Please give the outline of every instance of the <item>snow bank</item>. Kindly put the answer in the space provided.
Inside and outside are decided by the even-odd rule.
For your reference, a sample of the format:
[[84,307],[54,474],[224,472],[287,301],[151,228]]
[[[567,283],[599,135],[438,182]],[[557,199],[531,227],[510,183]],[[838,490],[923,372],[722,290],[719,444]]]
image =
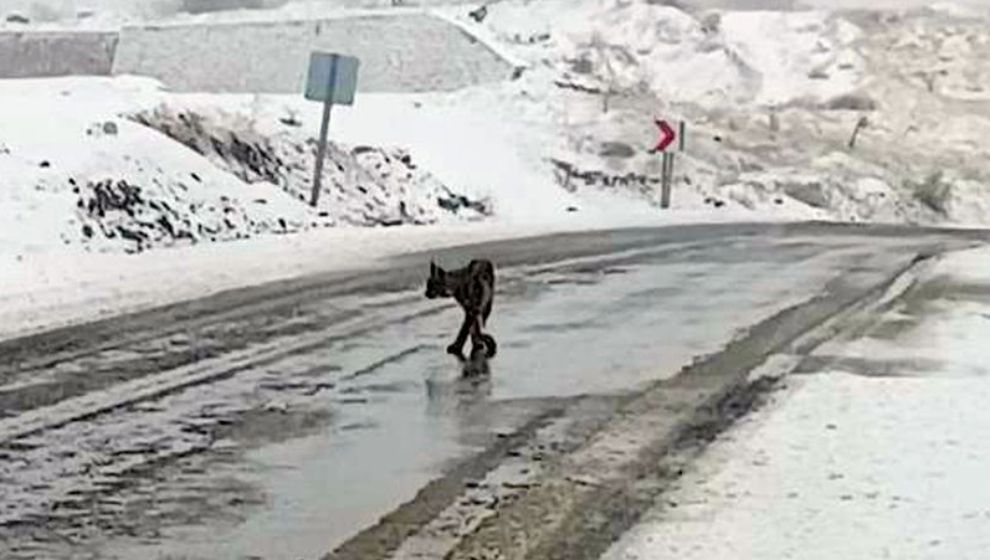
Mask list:
[[267,233],[288,233],[323,226],[424,224],[484,217],[490,211],[483,201],[472,200],[446,187],[418,166],[404,150],[369,146],[332,145],[325,170],[323,200],[316,210],[307,206],[315,148],[312,127],[305,131],[297,121],[257,121],[216,108],[202,114],[183,106],[148,80],[67,80],[0,83],[0,97],[21,101],[0,103],[0,119],[6,131],[0,162],[0,213],[6,226],[0,232],[0,252],[18,254],[33,247],[78,246],[86,249],[140,251],[156,246],[239,239]]
[[990,417],[985,403],[990,396],[985,341],[989,335],[990,251],[982,249],[951,254],[936,264],[900,302],[865,328],[817,349],[812,359],[821,367],[789,377],[786,390],[773,396],[775,402],[716,440],[642,521],[613,546],[602,560],[643,560],[667,556],[692,560],[730,558],[982,558],[990,545],[986,529],[989,488],[982,483],[990,453]]
[[547,164],[556,166],[558,184],[573,189],[620,193],[657,204],[658,157],[647,153],[657,136],[654,116],[688,123],[687,149],[676,166],[675,204],[708,205],[714,212],[733,204],[796,217],[977,226],[990,222],[985,200],[990,191],[990,160],[983,140],[990,132],[990,120],[980,106],[990,68],[990,41],[985,16],[931,9],[897,14],[847,13],[818,10],[784,12],[707,9],[732,3],[687,2],[687,11],[651,2],[617,2],[602,0],[528,2],[511,0],[490,5],[480,23],[462,8],[447,11],[479,36],[490,36],[528,68],[512,90],[518,97],[500,100],[522,119],[541,122],[541,129],[555,131],[541,147]]
[[352,270],[386,265],[388,257],[419,251],[480,242],[554,233],[623,227],[641,227],[751,219],[774,220],[773,215],[697,212],[680,212],[667,214],[613,215],[612,219],[570,213],[540,224],[501,223],[494,220],[479,224],[386,228],[363,228],[345,227],[309,230],[292,236],[262,236],[246,241],[164,248],[136,256],[114,252],[84,253],[68,247],[0,254],[0,340],[49,329],[206,296],[222,291],[335,270]]
[[779,104],[801,98],[826,99],[855,89],[866,68],[852,46],[858,35],[854,26],[825,12],[712,12],[699,16],[657,3],[637,2],[618,3],[587,0],[572,3],[553,0],[534,5],[517,1],[497,3],[489,8],[485,23],[502,41],[522,47],[536,45],[542,48],[529,52],[530,60],[548,58],[558,64],[566,79],[588,80],[600,88],[628,89],[647,88],[666,102],[688,102],[713,106],[735,103]]

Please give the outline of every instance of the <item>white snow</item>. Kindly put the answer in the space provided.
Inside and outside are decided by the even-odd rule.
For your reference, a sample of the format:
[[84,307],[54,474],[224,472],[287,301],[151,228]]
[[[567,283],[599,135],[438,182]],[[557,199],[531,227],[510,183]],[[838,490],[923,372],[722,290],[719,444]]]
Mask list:
[[990,251],[981,249],[951,255],[923,277],[922,284],[860,336],[839,340],[817,351],[827,364],[811,373],[790,376],[787,388],[768,409],[757,413],[714,443],[656,509],[612,547],[604,560],[635,560],[672,555],[682,559],[751,558],[875,558],[982,559],[989,548],[990,490],[983,480],[990,455],[990,417],[986,405],[990,390],[984,345],[990,333]]
[[[459,105],[456,95],[364,95],[353,108],[337,109],[331,125],[331,139],[353,146],[411,146],[412,162],[435,178],[422,183],[392,185],[380,194],[387,200],[406,188],[409,205],[428,208],[439,184],[491,203],[496,215],[489,225],[457,226],[461,218],[430,210],[444,227],[414,227],[383,230],[343,227],[320,231],[322,223],[352,224],[361,196],[325,197],[326,219],[292,196],[308,181],[308,167],[290,174],[287,186],[245,181],[231,173],[237,165],[204,156],[122,116],[161,108],[213,118],[248,139],[252,132],[274,138],[316,136],[320,105],[292,97],[179,95],[163,92],[150,80],[123,77],[0,81],[0,136],[2,140],[0,206],[6,225],[0,229],[0,291],[3,303],[1,337],[208,294],[221,290],[318,271],[371,266],[377,258],[405,251],[478,240],[589,228],[778,217],[730,209],[713,215],[688,206],[675,213],[662,213],[637,198],[596,193],[568,194],[555,186],[552,173],[540,155],[540,143],[548,139],[534,127]],[[193,203],[203,210],[195,215],[181,210],[176,219],[205,220],[208,226],[233,215],[238,223],[218,240],[261,234],[247,241],[191,246],[180,239],[173,248],[155,248],[169,241],[153,228],[149,253],[138,255],[118,254],[133,242],[84,235],[82,226],[134,225],[124,211],[97,221],[75,205],[80,197],[73,190],[104,179],[123,179],[177,208]],[[303,234],[274,236],[281,218]],[[303,123],[298,130],[278,122],[291,116]],[[354,184],[353,175],[338,177],[344,187]],[[107,121],[117,126],[115,135],[103,132]]]
[[[0,284],[8,301],[3,335],[86,318],[89,313],[138,308],[236,286],[330,268],[365,266],[408,245],[419,248],[501,236],[610,226],[744,219],[828,219],[983,226],[990,220],[990,120],[985,105],[990,39],[985,17],[973,12],[919,11],[896,16],[864,17],[835,14],[822,5],[807,11],[701,9],[715,1],[684,11],[643,1],[569,0],[508,0],[491,4],[482,23],[467,17],[473,3],[430,7],[526,71],[518,79],[446,93],[359,95],[355,107],[335,109],[330,130],[341,172],[329,165],[328,195],[316,213],[298,200],[307,187],[310,153],[291,153],[317,133],[321,107],[295,96],[173,94],[137,77],[0,81]],[[123,22],[229,22],[339,15],[342,8],[383,9],[384,2],[264,4],[272,10],[177,16],[178,2],[103,2],[56,6],[65,13],[93,8],[99,13],[75,23],[116,28]],[[205,148],[203,156],[126,116],[154,114],[196,116],[212,131],[272,142],[271,152],[290,160],[271,184],[243,164]],[[687,150],[678,157],[672,211],[659,211],[659,157],[646,151],[656,140],[655,116],[688,121]],[[99,182],[111,178],[115,197],[122,179],[151,199],[137,219],[123,210],[97,220],[85,212]],[[135,227],[135,220],[149,224],[140,256],[100,253],[135,249],[136,242],[82,233]],[[443,211],[436,198],[462,196],[493,213],[486,223],[464,224],[484,217],[476,210]],[[196,242],[239,240],[212,247],[188,247],[189,240],[158,223],[162,216],[195,232]],[[385,231],[343,228],[341,224],[434,223],[436,227]],[[381,165],[382,158],[397,159],[408,154],[416,170]],[[846,146],[856,121],[868,119],[853,150]],[[360,159],[351,149],[370,146],[378,159]],[[355,188],[368,180],[375,186],[363,195]],[[337,252],[338,241],[361,250]],[[162,200],[182,211],[160,210]],[[71,24],[54,14],[51,25]],[[109,121],[117,134],[103,132]]]
[[[447,10],[472,31],[502,43],[503,48],[528,63],[527,71],[488,106],[511,105],[511,115],[526,115],[542,131],[551,130],[552,156],[582,171],[615,175],[655,172],[655,158],[645,152],[657,136],[653,116],[688,122],[687,149],[676,170],[692,184],[677,189],[679,202],[737,203],[750,208],[774,209],[791,217],[826,217],[843,220],[978,225],[988,222],[985,203],[990,175],[982,147],[990,120],[972,98],[983,93],[990,41],[984,16],[915,11],[901,16],[850,16],[823,10],[788,12],[758,11],[683,11],[653,3],[595,1],[530,3],[518,0],[493,3],[481,25],[470,20],[461,8]],[[918,68],[938,68],[932,93],[925,90]],[[847,146],[853,129],[861,118],[867,119],[853,150]],[[617,142],[633,149],[624,155],[606,148]],[[794,175],[798,176],[803,196],[794,196]],[[576,187],[599,189],[601,182]],[[906,80],[921,87],[905,87]]]
[[[309,140],[317,133],[321,107],[294,96],[174,94],[140,77],[0,81],[0,339],[306,273],[383,266],[390,255],[456,244],[561,231],[708,221],[824,219],[985,226],[990,220],[990,29],[985,11],[919,2],[883,2],[894,8],[929,8],[895,16],[837,15],[834,7],[878,7],[867,0],[807,1],[813,11],[726,10],[726,2],[697,0],[684,11],[644,0],[504,0],[490,5],[482,23],[467,17],[475,2],[430,7],[525,72],[514,80],[447,93],[359,95],[354,107],[335,109],[330,130],[334,159],[322,208],[314,211],[297,198],[308,186]],[[990,335],[987,252],[950,256],[928,278],[931,286],[977,285],[913,308],[897,308],[866,338],[842,340],[821,349],[832,368],[794,379],[783,403],[746,422],[712,447],[663,506],[617,544],[607,558],[819,558],[979,558],[987,548],[990,493],[980,477],[990,456],[990,420],[982,403],[990,395],[982,343]],[[388,3],[376,0],[289,3],[263,1],[270,10],[184,15],[181,0],[4,0],[0,20],[15,11],[32,17],[32,24],[0,21],[1,29],[117,29],[136,24],[236,23],[377,13]],[[655,116],[688,122],[687,150],[677,158],[673,209],[658,209],[659,157],[646,151],[656,140]],[[209,146],[209,135],[271,143],[269,152],[287,160],[274,179]],[[87,208],[91,200],[126,196],[120,181],[142,188],[142,200],[102,215]],[[443,210],[436,199],[461,195],[493,212]],[[129,117],[159,115],[154,125],[197,146],[203,154]],[[141,243],[104,234],[120,227],[147,233]],[[182,123],[179,114],[204,124],[205,133],[191,136]],[[865,117],[855,148],[847,147],[854,126]],[[112,195],[96,195],[95,186],[109,179]],[[391,228],[358,226],[398,220],[407,225]],[[173,231],[177,223],[188,229],[196,244]]]
[[[184,110],[179,99],[171,103],[149,80],[110,79],[11,81],[0,85],[0,99],[7,99],[0,111],[5,141],[0,161],[0,173],[6,184],[0,195],[6,226],[0,234],[0,252],[17,254],[36,247],[77,246],[86,250],[103,248],[141,250],[164,244],[239,239],[266,233],[286,233],[323,225],[400,223],[435,223],[439,221],[478,218],[485,208],[446,208],[437,201],[458,195],[421,170],[412,159],[402,163],[404,152],[334,145],[325,172],[323,203],[314,211],[307,204],[314,147],[305,129],[279,124],[277,115],[267,123],[256,122],[260,115],[239,115],[223,110],[222,101],[200,111]],[[136,114],[155,128],[133,122]],[[128,200],[129,189],[141,189]]]

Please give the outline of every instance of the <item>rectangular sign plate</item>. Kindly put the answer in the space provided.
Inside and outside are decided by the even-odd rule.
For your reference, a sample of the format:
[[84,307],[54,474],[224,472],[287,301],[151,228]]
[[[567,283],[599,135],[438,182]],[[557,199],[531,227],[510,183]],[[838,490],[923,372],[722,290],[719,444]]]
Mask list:
[[306,99],[341,105],[349,105],[353,104],[356,89],[359,60],[355,57],[332,53],[314,52],[311,55],[305,93]]

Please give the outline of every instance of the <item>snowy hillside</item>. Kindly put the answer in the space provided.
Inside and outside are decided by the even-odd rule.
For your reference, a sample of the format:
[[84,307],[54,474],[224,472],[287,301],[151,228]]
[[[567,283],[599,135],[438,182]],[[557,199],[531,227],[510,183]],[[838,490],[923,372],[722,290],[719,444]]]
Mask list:
[[86,80],[68,79],[0,83],[0,117],[3,145],[0,155],[0,210],[4,225],[2,239],[5,252],[22,250],[24,246],[78,245],[87,249],[140,251],[157,246],[248,238],[260,234],[282,234],[326,226],[423,224],[481,218],[490,212],[485,202],[466,198],[446,187],[418,166],[407,152],[398,148],[332,145],[324,174],[324,191],[319,209],[308,205],[316,143],[290,117],[265,121],[212,108],[206,112],[182,108],[180,101],[158,91],[154,83],[142,80]]
[[675,207],[706,201],[719,209],[734,206],[775,211],[794,217],[818,216],[832,219],[980,225],[990,222],[987,204],[990,174],[984,139],[990,122],[985,89],[990,41],[986,17],[965,10],[929,9],[899,13],[802,11],[790,12],[695,10],[688,12],[648,2],[516,0],[489,5],[481,22],[458,8],[448,13],[529,65],[506,99],[509,114],[533,116],[542,132],[562,139],[546,157],[554,159],[561,186],[631,191],[655,203],[656,188],[642,188],[656,183],[657,158],[645,151],[655,139],[654,115],[689,123],[688,148],[678,167]]
[[[457,3],[434,9],[521,67],[515,80],[448,93],[363,97],[356,108],[334,118],[334,134],[346,144],[334,149],[325,207],[313,212],[303,205],[320,107],[291,96],[176,96],[157,91],[150,82],[83,80],[71,82],[71,96],[49,95],[53,84],[40,81],[4,86],[10,96],[39,91],[27,111],[9,108],[7,148],[25,142],[5,158],[15,180],[7,195],[21,201],[5,207],[18,220],[45,224],[45,236],[57,233],[63,243],[134,250],[179,241],[224,240],[338,224],[363,225],[423,224],[487,216],[538,223],[562,212],[616,216],[630,212],[657,212],[660,158],[648,150],[656,138],[655,115],[688,123],[687,149],[677,162],[674,210],[757,211],[782,217],[978,225],[990,221],[986,199],[990,169],[985,156],[990,39],[985,18],[962,10],[927,9],[901,13],[802,11],[730,11],[707,8],[712,2],[686,2],[683,9],[644,1],[574,0],[505,0],[478,8]],[[40,167],[38,160],[60,159],[43,151],[25,161],[38,139],[20,138],[18,124],[42,120],[61,130],[42,144],[64,137],[71,167]],[[252,11],[252,18],[292,17],[340,8],[340,3],[294,2],[270,11]],[[74,172],[72,166],[115,170],[104,175]],[[43,204],[26,198],[32,189],[51,193]],[[56,202],[54,196],[66,187],[76,196]],[[101,131],[104,122],[113,121],[113,135]],[[104,2],[107,11],[124,9]],[[144,141],[150,148],[133,152]]]

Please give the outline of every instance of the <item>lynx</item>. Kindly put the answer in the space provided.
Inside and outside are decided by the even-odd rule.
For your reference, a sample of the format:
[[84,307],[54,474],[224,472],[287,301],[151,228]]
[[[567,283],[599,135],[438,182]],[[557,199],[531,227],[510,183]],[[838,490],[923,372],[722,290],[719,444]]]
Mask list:
[[463,359],[463,347],[469,334],[472,342],[472,357],[483,349],[488,358],[494,357],[498,348],[495,339],[482,331],[492,310],[495,280],[495,267],[489,260],[472,260],[467,266],[461,269],[446,271],[431,261],[430,268],[430,276],[427,282],[425,296],[431,299],[452,297],[464,311],[465,317],[455,340],[447,349],[448,353]]

